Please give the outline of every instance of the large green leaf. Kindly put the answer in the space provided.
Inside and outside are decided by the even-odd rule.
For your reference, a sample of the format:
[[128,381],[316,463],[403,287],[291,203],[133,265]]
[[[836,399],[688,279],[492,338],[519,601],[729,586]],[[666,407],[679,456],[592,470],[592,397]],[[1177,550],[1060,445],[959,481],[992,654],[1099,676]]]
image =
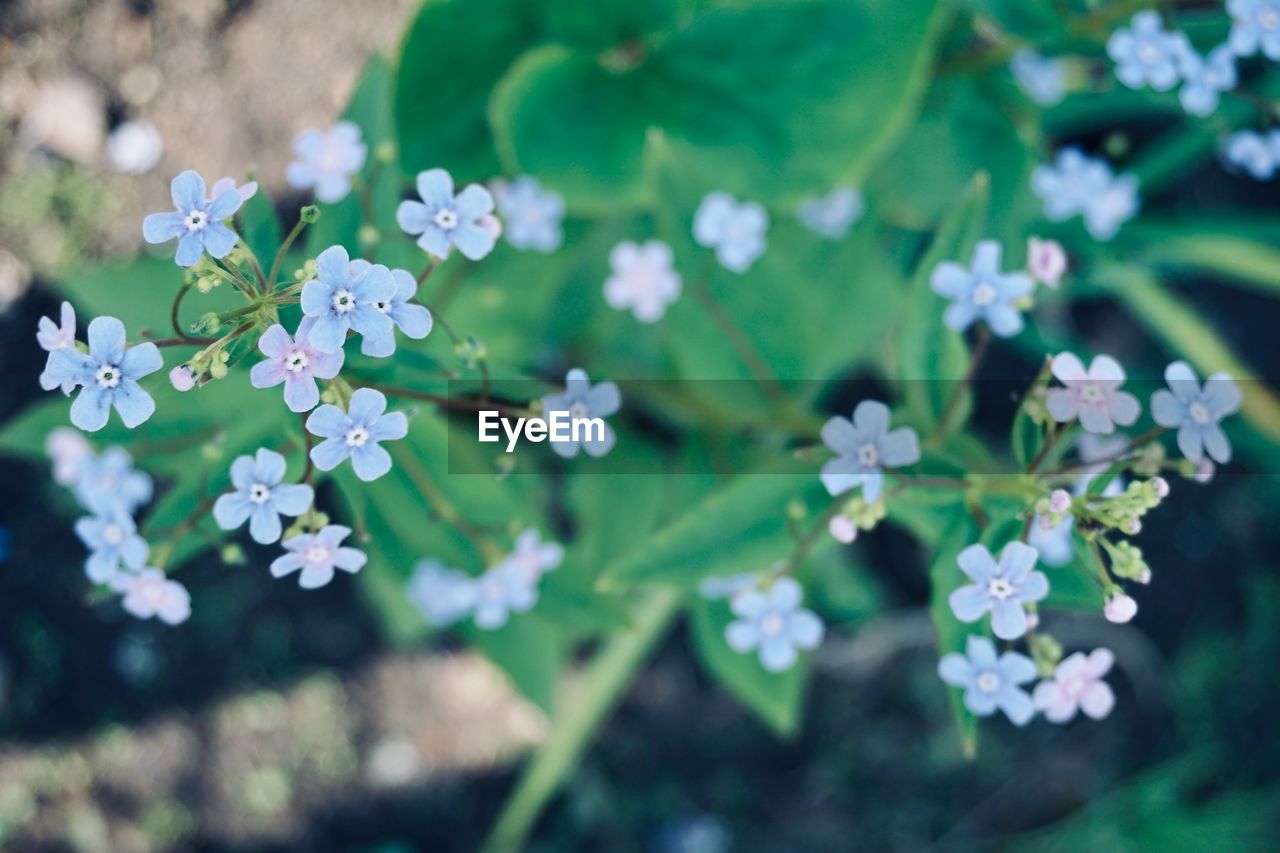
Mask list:
[[804,695],[809,673],[809,660],[806,654],[790,669],[777,673],[766,671],[754,653],[741,654],[728,647],[725,638],[725,630],[734,617],[727,602],[722,600],[709,601],[697,596],[690,607],[692,639],[700,660],[714,679],[778,734],[787,735],[794,731],[802,715]]

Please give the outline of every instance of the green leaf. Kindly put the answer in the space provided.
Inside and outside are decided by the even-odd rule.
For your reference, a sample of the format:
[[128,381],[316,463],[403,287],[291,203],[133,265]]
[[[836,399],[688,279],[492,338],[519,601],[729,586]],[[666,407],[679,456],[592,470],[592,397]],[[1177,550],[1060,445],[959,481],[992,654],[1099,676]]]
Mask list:
[[[964,653],[968,635],[984,633],[980,626],[970,626],[959,622],[951,611],[948,599],[953,591],[969,581],[957,565],[956,560],[961,550],[978,540],[978,532],[973,522],[965,515],[955,521],[939,542],[930,571],[931,590],[929,611],[937,635],[939,657],[951,652]],[[952,708],[965,753],[972,756],[976,752],[977,736],[976,718],[962,704],[962,690],[945,686],[948,692]]]
[[[980,172],[973,176],[968,186],[939,225],[931,245],[919,263],[912,278],[906,313],[896,349],[898,378],[911,418],[920,425],[931,428],[938,424],[959,380],[967,373],[970,355],[962,337],[944,325],[941,316],[947,303],[930,288],[930,278],[935,267],[944,260],[967,265],[974,245],[980,236],[989,201],[990,183],[986,173]],[[952,424],[961,422],[972,405],[972,393],[965,390],[951,418]]]
[[506,672],[519,691],[548,715],[554,710],[555,690],[559,678],[567,666],[570,649],[558,628],[546,621],[536,611],[528,614],[514,614],[501,629],[490,631],[479,629],[468,623],[460,629],[469,644],[479,650]]
[[809,674],[808,655],[803,655],[792,668],[778,674],[766,671],[754,653],[742,654],[733,651],[726,643],[725,630],[734,617],[727,602],[722,600],[708,601],[700,597],[695,597],[690,609],[692,639],[699,659],[713,678],[775,732],[785,736],[794,732],[802,716],[803,701]]
[[1054,0],[967,0],[975,12],[992,20],[1010,34],[1025,39],[1040,41],[1062,36],[1066,33],[1067,18],[1061,13],[1062,4]]

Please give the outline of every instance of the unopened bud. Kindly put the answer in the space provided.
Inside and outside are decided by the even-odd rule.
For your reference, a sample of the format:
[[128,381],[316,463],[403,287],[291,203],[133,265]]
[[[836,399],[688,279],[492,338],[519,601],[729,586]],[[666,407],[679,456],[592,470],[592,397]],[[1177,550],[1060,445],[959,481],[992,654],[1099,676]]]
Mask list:
[[1206,484],[1212,481],[1216,472],[1216,466],[1210,459],[1202,459],[1197,465],[1194,472],[1193,477],[1195,481],[1201,484]]
[[1117,593],[1108,598],[1104,606],[1104,615],[1109,621],[1119,624],[1127,623],[1133,619],[1137,612],[1138,607],[1136,601],[1131,597],[1122,593]]
[[175,367],[169,372],[169,378],[172,386],[180,392],[186,392],[192,390],[196,383],[196,377],[194,373],[188,365],[183,364]]
[[299,215],[301,221],[308,224],[312,224],[318,221],[321,215],[319,207],[315,205],[307,205],[302,208]]
[[1127,535],[1136,535],[1141,531],[1142,527],[1141,523],[1135,518],[1128,518],[1120,525],[1120,529]]
[[833,538],[842,543],[849,544],[856,540],[857,532],[857,527],[853,520],[846,516],[842,515],[837,515],[830,520],[828,527],[829,531]]
[[492,235],[495,241],[500,238],[503,230],[502,222],[494,214],[484,214],[477,220],[477,224]]
[[365,249],[369,249],[377,245],[381,239],[380,231],[374,226],[369,224],[365,224],[360,227],[357,237],[359,245]]
[[1156,477],[1150,481],[1151,486],[1156,496],[1161,499],[1165,498],[1169,494],[1170,488],[1168,483],[1163,477]]
[[246,555],[242,547],[235,543],[228,543],[221,548],[220,555],[221,561],[227,565],[243,565],[246,561]]
[[394,142],[390,141],[384,141],[375,146],[374,153],[375,160],[384,164],[389,164],[396,158],[396,146]]
[[1065,489],[1056,489],[1050,494],[1048,504],[1050,510],[1055,513],[1060,514],[1066,513],[1071,509],[1072,503],[1072,497]]

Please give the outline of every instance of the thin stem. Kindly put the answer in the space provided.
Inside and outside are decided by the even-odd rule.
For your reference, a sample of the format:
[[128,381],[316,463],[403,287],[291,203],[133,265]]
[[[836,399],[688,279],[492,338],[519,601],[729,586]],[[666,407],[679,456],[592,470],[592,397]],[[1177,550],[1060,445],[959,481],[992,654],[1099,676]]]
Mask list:
[[191,284],[184,284],[177,293],[172,304],[170,314],[171,325],[176,335],[181,338],[188,337],[188,333],[181,327],[179,320],[179,312],[180,306],[187,293],[191,288]]
[[214,343],[219,339],[213,338],[199,338],[184,336],[182,337],[158,339],[150,341],[156,346],[162,348],[177,346],[203,346]]
[[752,341],[742,330],[714,296],[705,280],[699,282],[693,289],[694,295],[705,308],[742,360],[753,378],[770,401],[784,411],[789,410],[790,405],[779,380],[767,364]]
[[300,215],[298,220],[279,248],[273,260],[268,279],[268,289],[274,289],[277,276],[287,253],[308,223]]
[[972,384],[989,348],[992,338],[992,334],[987,326],[983,325],[978,327],[975,340],[971,352],[969,366],[964,377],[952,390],[926,443],[932,446],[937,446],[949,431],[950,422],[959,406],[965,392]]
[[240,243],[244,250],[248,258],[250,264],[258,281],[258,285],[257,289],[260,294],[265,294],[270,290],[270,285],[267,279],[260,263],[252,249],[242,237]]
[[419,287],[428,280],[435,270],[439,266],[439,262],[430,257],[423,271],[418,276],[416,280]]
[[831,502],[810,528],[798,539],[796,548],[778,574],[786,575],[794,572],[828,526],[832,518],[836,515],[846,502],[844,498],[837,498]]
[[1128,444],[1125,449],[1115,454],[1092,461],[1075,463],[1055,469],[1042,475],[1048,477],[1072,473],[1100,466],[1107,466],[1121,460],[1141,447],[1153,441],[1167,431],[1167,427],[1155,426],[1140,435]]
[[427,470],[413,454],[398,445],[392,452],[397,464],[401,466],[415,487],[432,506],[442,521],[456,528],[468,538],[477,551],[486,561],[495,562],[501,557],[502,550],[489,540],[485,531],[469,522],[458,509],[438,487]]

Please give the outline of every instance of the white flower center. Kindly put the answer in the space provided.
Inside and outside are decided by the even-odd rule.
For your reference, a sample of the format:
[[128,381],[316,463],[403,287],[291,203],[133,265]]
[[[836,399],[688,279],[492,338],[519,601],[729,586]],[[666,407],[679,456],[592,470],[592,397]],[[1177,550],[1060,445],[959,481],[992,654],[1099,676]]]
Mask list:
[[1257,16],[1257,21],[1260,27],[1267,30],[1274,30],[1280,27],[1280,10],[1270,6],[1266,6],[1259,10]]
[[571,419],[577,419],[586,418],[588,415],[588,409],[584,402],[579,401],[571,404],[568,411]]
[[161,580],[147,580],[139,583],[138,586],[141,587],[141,595],[148,605],[154,608],[158,608],[164,604],[166,597],[165,583]]
[[1001,683],[1001,679],[999,675],[990,671],[986,671],[979,674],[975,681],[977,688],[984,693],[992,693],[999,689]]
[[503,586],[500,580],[495,577],[489,577],[484,580],[482,586],[484,597],[489,600],[498,601],[502,600],[504,596]]
[[96,381],[99,387],[109,389],[116,388],[120,383],[120,373],[119,369],[116,365],[108,364],[103,364],[98,369],[96,373]]
[[1160,60],[1161,56],[1161,52],[1157,45],[1150,41],[1144,41],[1139,44],[1137,51],[1138,57],[1143,63],[1152,64]]
[[879,453],[875,445],[871,443],[866,443],[859,447],[857,453],[859,463],[863,466],[869,468],[874,468],[878,466],[880,460]]
[[334,293],[331,302],[333,310],[340,314],[344,314],[353,310],[355,306],[354,296],[350,290],[344,289]]
[[760,622],[760,632],[766,636],[773,637],[781,634],[784,626],[784,621],[782,615],[775,613],[770,613],[763,617]]
[[1002,578],[997,578],[990,581],[988,585],[988,594],[999,600],[1004,600],[1010,597],[1014,591],[1013,586],[1006,580]]
[[457,227],[459,220],[456,212],[450,209],[441,209],[436,212],[434,219],[436,225],[443,230],[451,230]]
[[1199,424],[1207,424],[1210,420],[1210,414],[1208,408],[1202,403],[1198,401],[1193,403],[1188,407],[1189,414],[1193,421]]
[[202,210],[193,210],[188,213],[184,219],[184,225],[188,232],[196,232],[202,230],[207,226],[209,219],[208,214]]
[[974,289],[972,293],[972,301],[975,306],[981,307],[985,307],[994,303],[998,295],[996,288],[986,281],[982,281]]
[[295,373],[301,373],[309,366],[309,356],[303,349],[294,349],[286,356],[285,363],[286,370]]
[[249,490],[249,500],[255,504],[264,504],[269,499],[271,491],[267,485],[259,483],[254,483]]
[[1073,698],[1078,697],[1084,692],[1088,682],[1083,676],[1077,675],[1068,679],[1062,684],[1062,688],[1065,693]]
[[357,448],[362,447],[367,443],[369,436],[369,432],[365,427],[357,425],[352,427],[346,434],[345,439],[346,444],[350,447]]
[[1089,383],[1084,385],[1080,388],[1079,395],[1081,401],[1087,405],[1096,406],[1104,402],[1104,396],[1102,391],[1097,385]]
[[110,546],[118,546],[122,544],[125,537],[123,529],[117,524],[111,523],[106,526],[103,532],[103,538]]
[[303,559],[307,562],[313,564],[320,564],[326,562],[330,555],[328,547],[322,544],[316,544],[310,545],[303,554]]

